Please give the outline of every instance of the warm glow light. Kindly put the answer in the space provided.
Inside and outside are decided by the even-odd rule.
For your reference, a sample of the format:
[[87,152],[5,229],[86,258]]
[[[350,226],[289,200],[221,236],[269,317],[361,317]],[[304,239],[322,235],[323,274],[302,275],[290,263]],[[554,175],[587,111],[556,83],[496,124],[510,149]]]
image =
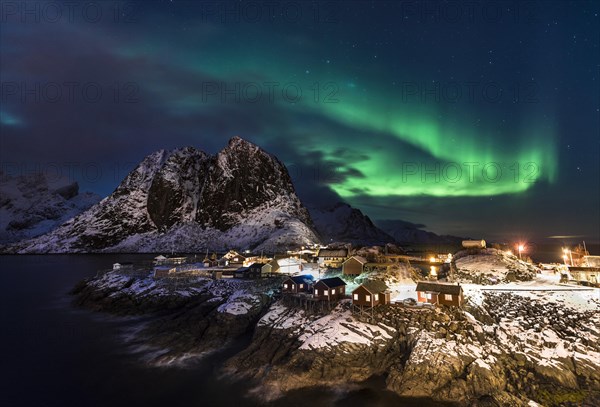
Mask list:
[[522,244],[521,243],[518,247],[519,252],[521,252],[525,250],[525,246]]
[[511,250],[507,250],[506,253],[508,255],[512,255],[513,254]]
[[566,254],[562,256],[564,260],[565,258],[565,261],[568,257]]
[[437,276],[437,268],[435,266],[431,266],[431,268],[430,275],[433,276]]
[[430,257],[429,261],[432,263],[436,261],[435,257],[431,256],[433,257]]

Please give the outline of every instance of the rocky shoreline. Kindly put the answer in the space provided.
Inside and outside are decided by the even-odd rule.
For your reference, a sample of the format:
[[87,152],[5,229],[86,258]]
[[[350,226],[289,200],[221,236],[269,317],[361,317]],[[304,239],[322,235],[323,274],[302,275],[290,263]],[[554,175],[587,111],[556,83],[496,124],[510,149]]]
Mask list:
[[341,301],[331,312],[311,313],[284,305],[278,298],[279,279],[246,281],[200,278],[155,280],[110,272],[79,284],[73,291],[75,305],[90,309],[120,315],[154,315],[139,334],[147,344],[165,349],[153,362],[158,365],[171,363],[177,359],[222,349],[241,335],[253,333],[251,344],[224,363],[223,372],[235,378],[249,379],[258,384],[254,395],[266,402],[295,390],[320,387],[350,388],[375,376],[385,377],[387,389],[401,396],[421,397],[468,406],[532,406],[536,403],[547,406],[591,406],[600,404],[600,317],[597,310],[577,310],[558,303],[531,299],[508,293],[485,293],[480,299],[469,299],[465,309],[410,307],[392,305],[377,307],[372,319],[352,314],[349,300]]

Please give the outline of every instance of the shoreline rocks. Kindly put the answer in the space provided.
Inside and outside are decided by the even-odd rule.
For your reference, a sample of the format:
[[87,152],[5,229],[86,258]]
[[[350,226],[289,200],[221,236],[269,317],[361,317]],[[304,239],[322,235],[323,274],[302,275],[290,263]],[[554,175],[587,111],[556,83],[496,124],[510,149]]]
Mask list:
[[224,348],[235,338],[253,331],[252,341],[228,360],[221,370],[236,379],[248,379],[257,385],[254,395],[264,401],[273,400],[289,392],[316,387],[354,388],[373,377],[385,377],[386,388],[400,396],[420,397],[467,406],[527,406],[531,399],[545,406],[594,405],[600,403],[600,317],[597,312],[576,310],[557,303],[545,302],[507,293],[484,293],[481,305],[469,304],[464,309],[448,308],[408,307],[391,304],[374,309],[373,317],[353,314],[349,300],[340,301],[330,312],[312,313],[284,305],[282,301],[275,301],[279,279],[245,281],[196,278],[179,285],[174,281],[129,277],[113,273],[80,283],[74,290],[76,304],[96,311],[136,315],[151,314],[156,316],[139,334],[149,344],[169,349],[158,361]]

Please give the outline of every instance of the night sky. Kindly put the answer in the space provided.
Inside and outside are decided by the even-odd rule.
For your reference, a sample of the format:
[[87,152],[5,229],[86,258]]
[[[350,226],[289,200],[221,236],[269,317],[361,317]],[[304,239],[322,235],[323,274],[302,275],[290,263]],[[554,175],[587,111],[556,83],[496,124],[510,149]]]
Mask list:
[[410,1],[284,2],[191,2],[173,0],[137,2],[1,2],[0,55],[1,73],[0,138],[2,170],[11,175],[41,171],[52,177],[57,173],[75,178],[82,188],[107,196],[144,156],[154,151],[191,145],[213,154],[235,135],[248,139],[280,158],[288,167],[300,197],[308,205],[332,204],[343,199],[375,219],[401,219],[420,224],[435,232],[508,241],[553,239],[600,241],[600,7],[598,2],[414,2]]

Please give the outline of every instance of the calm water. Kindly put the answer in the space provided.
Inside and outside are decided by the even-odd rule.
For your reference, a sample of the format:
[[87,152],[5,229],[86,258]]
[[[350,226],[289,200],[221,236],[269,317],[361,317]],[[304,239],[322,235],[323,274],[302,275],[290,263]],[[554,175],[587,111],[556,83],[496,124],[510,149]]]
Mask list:
[[[114,317],[73,308],[70,304],[69,291],[78,280],[95,275],[97,270],[106,268],[115,261],[147,261],[153,256],[93,255],[73,255],[69,256],[0,256],[1,284],[0,309],[2,332],[0,343],[2,347],[1,366],[3,378],[0,382],[0,406],[66,407],[123,406],[255,406],[261,404],[245,396],[249,383],[235,383],[217,377],[220,364],[248,343],[250,336],[243,338],[231,348],[186,368],[156,368],[145,365],[140,354],[134,353],[130,344],[123,340],[124,335],[140,324],[140,320]],[[436,406],[440,404],[422,400],[403,399],[383,389],[384,379],[373,379],[361,389],[347,394],[340,394],[330,390],[297,391],[271,405],[278,406],[305,406],[309,399],[312,406]]]

